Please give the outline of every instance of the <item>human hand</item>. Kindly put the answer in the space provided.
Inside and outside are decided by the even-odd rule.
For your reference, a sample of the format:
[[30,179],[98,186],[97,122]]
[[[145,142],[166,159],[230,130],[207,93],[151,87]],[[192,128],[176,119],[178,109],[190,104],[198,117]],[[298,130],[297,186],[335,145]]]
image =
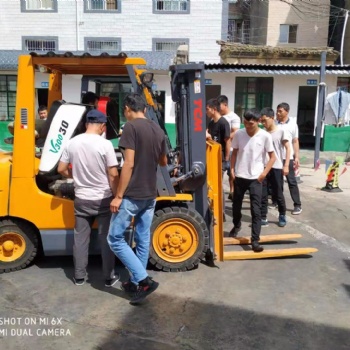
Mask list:
[[119,211],[119,208],[122,202],[122,198],[119,198],[117,197],[113,199],[110,204],[110,209],[112,213],[115,213]]
[[264,172],[260,174],[257,180],[259,183],[262,183],[266,177],[266,175]]
[[282,170],[283,175],[286,176],[289,174],[289,166],[284,166]]
[[299,158],[295,158],[294,161],[294,165],[297,169],[300,165],[300,163]]
[[230,170],[230,161],[223,161],[222,164],[222,171],[226,171],[229,172]]

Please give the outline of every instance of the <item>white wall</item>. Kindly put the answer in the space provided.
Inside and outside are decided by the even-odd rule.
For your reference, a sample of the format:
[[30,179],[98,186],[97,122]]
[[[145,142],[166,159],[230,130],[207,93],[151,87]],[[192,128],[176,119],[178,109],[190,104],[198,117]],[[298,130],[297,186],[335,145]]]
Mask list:
[[[221,85],[221,94],[228,96],[230,108],[234,110],[235,100],[235,77],[274,77],[273,98],[273,102],[271,107],[275,110],[279,103],[286,102],[290,105],[291,111],[290,113],[291,117],[296,117],[298,107],[299,91],[299,86],[307,86],[307,79],[316,79],[319,83],[319,75],[302,75],[298,76],[290,75],[260,75],[241,73],[206,73],[206,79],[212,79],[212,85]],[[337,81],[337,75],[326,75],[327,93],[336,91]]]
[[[294,4],[299,9],[296,10],[287,3],[279,0],[271,0],[268,2],[269,6],[267,36],[266,45],[274,46],[303,47],[327,47],[329,22],[330,0],[322,0],[313,1],[308,6],[307,1]],[[296,43],[294,44],[285,44],[279,43],[280,28],[280,24],[298,25]]]
[[20,11],[20,1],[0,1],[0,50],[22,49],[22,36],[59,36],[59,50],[84,50],[84,37],[122,37],[122,51],[152,51],[152,38],[190,38],[190,60],[195,61],[204,60],[208,63],[218,63],[220,47],[215,41],[221,39],[222,1],[214,0],[192,0],[190,6],[190,14],[152,14],[152,0],[122,0],[122,13],[84,13],[84,5],[82,0],[72,1],[58,0],[58,13],[28,13]]
[[[273,100],[272,108],[276,109],[278,103],[287,102],[291,108],[290,117],[296,117],[298,105],[299,91],[299,86],[307,86],[307,79],[317,79],[319,82],[319,75],[304,75],[300,76],[288,75],[257,75],[260,77],[274,77]],[[212,85],[221,85],[221,94],[226,95],[229,99],[230,109],[234,109],[235,99],[235,78],[241,76],[241,77],[258,76],[253,74],[239,73],[207,73],[205,79],[212,79]],[[175,111],[171,96],[170,79],[169,75],[164,74],[155,74],[155,82],[158,90],[166,92],[165,111],[165,123],[175,123]],[[81,80],[81,76],[68,75],[63,77],[63,99],[69,102],[80,103]],[[336,91],[337,79],[337,75],[326,75],[327,94]],[[35,87],[41,88],[41,82],[48,82],[48,75],[41,73],[36,74]],[[89,90],[95,91],[94,82],[93,85],[89,85]],[[2,74],[8,72],[0,72]]]

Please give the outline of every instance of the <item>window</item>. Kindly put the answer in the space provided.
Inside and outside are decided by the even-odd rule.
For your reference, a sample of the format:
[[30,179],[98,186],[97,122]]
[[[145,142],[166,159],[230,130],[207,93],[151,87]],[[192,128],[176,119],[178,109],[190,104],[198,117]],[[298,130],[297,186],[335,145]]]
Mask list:
[[244,113],[247,109],[255,108],[261,110],[262,108],[272,106],[273,86],[273,78],[238,77],[236,78],[235,95],[235,112],[242,118]]
[[106,51],[104,52],[113,51],[121,51],[121,38],[99,38],[93,37],[91,38],[85,38],[85,49],[87,52],[100,51]]
[[153,38],[153,44],[152,42],[153,51],[160,52],[164,52],[164,51],[168,52],[172,52],[176,53],[178,46],[183,45],[189,45],[189,39],[171,39],[163,38],[165,39],[159,38]]
[[88,0],[84,1],[84,8],[85,12],[116,12],[120,13],[121,11],[121,0]]
[[0,120],[13,120],[15,113],[16,94],[17,82],[17,76],[13,75],[0,75]]
[[153,13],[189,13],[190,11],[190,1],[188,0],[153,0]]
[[350,77],[338,77],[337,80],[337,88],[341,89],[341,90],[346,92],[350,92]]
[[21,11],[24,12],[57,12],[57,0],[21,0]]
[[246,44],[249,44],[250,28],[250,21],[248,20],[243,20],[229,19],[228,22],[228,41],[231,42]]
[[54,51],[58,50],[58,37],[22,37],[23,47],[24,50],[29,51],[43,51],[45,52],[50,51]]
[[281,24],[280,27],[280,32],[279,43],[296,43],[297,35],[297,25],[291,25]]

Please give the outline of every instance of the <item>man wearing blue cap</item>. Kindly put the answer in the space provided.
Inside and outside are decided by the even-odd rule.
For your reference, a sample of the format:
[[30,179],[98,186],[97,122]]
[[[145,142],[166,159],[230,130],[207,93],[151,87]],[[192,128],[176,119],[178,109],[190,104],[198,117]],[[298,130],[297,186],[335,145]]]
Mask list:
[[[73,280],[76,285],[83,285],[85,281],[88,262],[88,251],[92,224],[96,217],[98,220],[98,230],[101,248],[105,286],[111,288],[120,278],[114,274],[115,257],[108,244],[107,237],[111,216],[110,203],[116,193],[117,186],[119,180],[117,166],[118,164],[112,143],[101,136],[106,131],[107,116],[94,108],[86,114],[86,132],[71,139],[64,150],[57,171],[66,177],[72,177],[74,181],[75,195],[74,205],[75,215],[75,221],[73,253],[75,272]],[[73,169],[68,168],[70,163]]]

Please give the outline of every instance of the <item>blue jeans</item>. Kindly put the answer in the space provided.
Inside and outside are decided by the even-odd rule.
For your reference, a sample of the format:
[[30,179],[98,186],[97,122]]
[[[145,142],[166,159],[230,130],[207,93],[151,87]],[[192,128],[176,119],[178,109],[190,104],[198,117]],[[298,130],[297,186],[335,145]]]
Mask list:
[[[126,197],[124,197],[118,212],[113,214],[112,215],[108,237],[107,236],[108,243],[111,249],[122,262],[129,271],[131,275],[131,282],[137,284],[148,276],[146,269],[149,256],[150,238],[150,229],[153,218],[156,201],[155,199],[145,200],[136,200]],[[133,216],[135,220],[135,234],[134,238],[136,245],[136,255],[125,239],[125,230],[129,227]]]

